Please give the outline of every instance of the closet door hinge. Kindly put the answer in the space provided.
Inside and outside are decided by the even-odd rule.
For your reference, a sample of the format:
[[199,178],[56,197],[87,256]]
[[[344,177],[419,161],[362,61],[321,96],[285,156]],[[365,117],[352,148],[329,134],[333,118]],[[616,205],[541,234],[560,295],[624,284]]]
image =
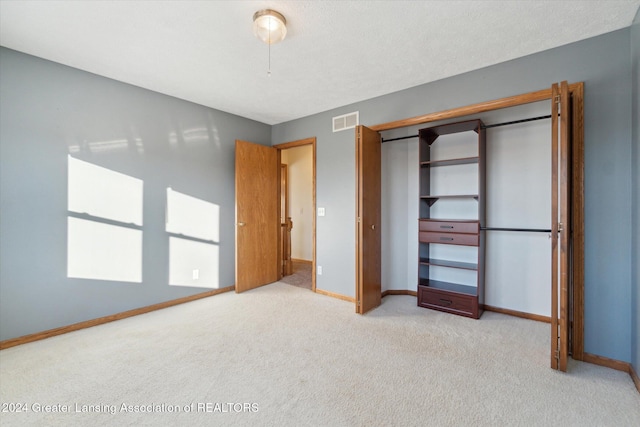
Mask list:
[[564,232],[563,223],[559,222],[561,223],[558,223],[558,233],[562,232],[563,230]]
[[361,217],[358,217],[357,220],[358,223],[362,222],[361,221]]
[[558,325],[557,334],[557,343],[554,356],[558,367],[558,368],[555,369],[559,369],[560,361],[561,338],[560,335],[560,325]]
[[560,95],[556,95],[554,99],[554,102],[558,104],[560,104],[560,99],[561,101]]

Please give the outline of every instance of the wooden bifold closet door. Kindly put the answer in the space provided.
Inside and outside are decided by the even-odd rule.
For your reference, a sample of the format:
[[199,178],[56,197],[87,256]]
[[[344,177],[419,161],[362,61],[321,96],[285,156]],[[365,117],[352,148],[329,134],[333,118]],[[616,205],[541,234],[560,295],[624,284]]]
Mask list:
[[566,372],[569,350],[569,323],[568,319],[569,299],[569,236],[571,228],[569,212],[570,164],[570,147],[569,128],[571,121],[569,105],[570,101],[568,84],[564,80],[560,85],[552,84],[552,186],[551,190],[552,204],[552,223],[551,242],[552,246],[551,309],[551,368]]
[[381,137],[379,133],[360,125],[356,129],[357,212],[356,261],[356,313],[363,314],[381,304]]

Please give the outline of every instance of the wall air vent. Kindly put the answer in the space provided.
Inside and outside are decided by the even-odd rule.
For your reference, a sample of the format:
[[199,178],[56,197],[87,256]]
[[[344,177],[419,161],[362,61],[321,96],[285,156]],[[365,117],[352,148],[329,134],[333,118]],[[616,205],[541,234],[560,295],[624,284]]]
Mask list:
[[359,124],[359,112],[349,113],[344,115],[333,117],[332,124],[333,122],[333,132],[335,132],[353,128]]

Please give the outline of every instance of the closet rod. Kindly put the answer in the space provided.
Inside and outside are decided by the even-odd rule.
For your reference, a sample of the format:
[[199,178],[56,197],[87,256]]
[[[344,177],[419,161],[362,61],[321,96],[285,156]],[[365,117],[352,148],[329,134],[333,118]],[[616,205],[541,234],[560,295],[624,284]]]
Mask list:
[[522,123],[540,120],[547,119],[551,118],[553,116],[549,115],[544,115],[546,116],[540,116],[524,119],[506,122],[494,124],[486,125],[482,126],[483,129],[486,129],[496,127],[509,125]]
[[[483,125],[482,128],[485,129],[502,126],[517,124],[551,118],[551,115],[547,115],[543,116],[540,116],[529,118],[506,122],[487,125]],[[414,138],[420,136],[417,134],[413,135],[388,139],[382,139],[381,143]]]
[[382,139],[381,142],[382,143],[394,141],[400,140],[413,138],[417,138],[419,136],[417,133],[416,135],[412,135],[408,136],[394,138],[388,139]]
[[417,135],[412,135],[408,136],[400,137],[389,139],[385,139],[383,138],[381,142],[383,143],[386,142],[401,140],[406,139],[415,138],[419,136],[419,135],[415,134]]
[[481,230],[492,231],[506,231],[527,232],[538,232],[549,233],[553,230],[549,229],[537,229],[515,228],[508,228],[488,227],[480,227]]

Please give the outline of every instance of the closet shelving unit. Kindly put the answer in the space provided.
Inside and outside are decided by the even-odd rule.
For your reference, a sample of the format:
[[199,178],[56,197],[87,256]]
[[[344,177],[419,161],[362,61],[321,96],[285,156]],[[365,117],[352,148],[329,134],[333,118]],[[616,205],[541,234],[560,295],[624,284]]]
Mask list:
[[[479,120],[470,120],[421,129],[419,133],[419,158],[420,162],[419,241],[418,306],[478,319],[483,312],[484,294],[484,262],[485,186],[486,156],[484,124]],[[460,157],[433,155],[437,152],[455,152],[439,146],[448,144],[439,136],[467,132],[461,150],[468,154]],[[474,271],[474,283],[459,283],[434,279],[434,267],[440,269],[453,270],[449,276],[456,277],[456,270]],[[459,217],[441,217],[441,212],[451,212],[451,210],[439,210],[433,205],[466,200],[473,200],[472,209],[467,206]],[[463,256],[464,260],[456,259],[456,246],[476,247],[473,262],[469,262],[468,255]],[[455,166],[477,164],[477,172],[456,174]],[[462,187],[478,189],[474,194],[450,193],[441,189]],[[447,258],[431,257],[436,253],[447,253]],[[475,180],[474,182],[461,184],[459,180]],[[447,245],[444,251],[440,250],[435,245]]]

